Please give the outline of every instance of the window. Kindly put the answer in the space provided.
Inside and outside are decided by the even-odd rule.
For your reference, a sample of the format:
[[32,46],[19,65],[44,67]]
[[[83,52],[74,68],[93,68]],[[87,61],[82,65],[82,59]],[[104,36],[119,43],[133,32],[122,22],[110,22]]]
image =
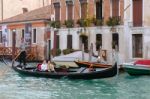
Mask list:
[[102,0],[100,0],[96,2],[96,19],[102,19]]
[[141,34],[133,34],[132,37],[132,52],[133,58],[142,58],[143,56],[143,35]]
[[66,13],[67,11],[67,18],[68,20],[72,20],[73,18],[73,2],[71,1],[66,1],[67,9]]
[[112,17],[118,17],[119,15],[119,0],[112,0]]
[[22,38],[24,38],[24,32],[25,32],[23,28],[22,30]]
[[102,34],[96,34],[96,50],[98,51],[101,46],[102,48]]
[[55,15],[55,21],[59,21],[60,19],[60,4],[61,3],[58,2],[54,3]]
[[2,43],[2,31],[0,31],[0,43]]
[[31,39],[33,39],[33,43],[36,43],[36,29],[33,29],[33,36],[32,34],[33,38]]
[[59,35],[56,35],[56,49],[59,49],[59,44],[60,38],[59,40]]
[[117,49],[115,50],[119,50],[119,37],[118,33],[113,33],[112,36],[112,47],[114,50],[117,46]]
[[87,16],[87,0],[80,0],[81,8],[81,19],[85,19]]
[[143,19],[142,21],[143,15],[143,0],[133,0],[133,26],[135,27],[142,26],[142,25],[143,21],[142,23]]
[[72,49],[72,35],[67,35],[67,47],[68,49]]

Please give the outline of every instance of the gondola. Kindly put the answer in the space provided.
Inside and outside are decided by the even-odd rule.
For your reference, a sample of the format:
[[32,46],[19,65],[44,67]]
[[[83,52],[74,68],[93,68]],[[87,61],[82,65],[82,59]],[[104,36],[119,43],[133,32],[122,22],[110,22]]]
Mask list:
[[107,68],[113,66],[108,64],[102,63],[96,63],[92,62],[78,61],[73,61],[80,67],[90,67],[90,66],[98,68]]
[[67,69],[59,68],[55,68],[55,71],[57,72],[46,72],[38,71],[37,72],[36,67],[28,67],[24,69],[20,68],[23,67],[19,65],[15,66],[14,64],[12,64],[12,68],[17,72],[21,74],[27,75],[30,76],[42,77],[51,78],[61,78],[76,79],[94,79],[103,78],[112,77],[116,75],[117,73],[117,65],[115,64],[112,66],[108,68],[92,68],[95,70],[89,71],[89,68],[85,67],[71,68],[65,68]]

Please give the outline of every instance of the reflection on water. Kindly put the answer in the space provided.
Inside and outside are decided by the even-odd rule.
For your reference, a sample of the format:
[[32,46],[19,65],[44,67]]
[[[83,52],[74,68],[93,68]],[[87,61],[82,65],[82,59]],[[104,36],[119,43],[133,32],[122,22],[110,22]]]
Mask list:
[[78,80],[58,79],[39,78],[37,77],[29,77],[20,75],[9,67],[1,63],[0,64],[0,70],[4,69],[8,70],[0,76],[0,99],[134,99],[132,98],[139,99],[149,99],[150,97],[149,93],[150,91],[149,84],[150,86],[150,76],[132,77],[125,73],[121,73],[120,75],[116,77],[103,79],[87,80]]

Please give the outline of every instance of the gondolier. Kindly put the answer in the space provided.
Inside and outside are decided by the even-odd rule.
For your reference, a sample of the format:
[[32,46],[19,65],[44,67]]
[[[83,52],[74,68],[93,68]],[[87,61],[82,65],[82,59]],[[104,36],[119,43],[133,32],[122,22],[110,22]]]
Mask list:
[[24,41],[24,38],[21,38],[20,51],[19,62],[21,66],[22,62],[25,69],[26,63],[26,45]]

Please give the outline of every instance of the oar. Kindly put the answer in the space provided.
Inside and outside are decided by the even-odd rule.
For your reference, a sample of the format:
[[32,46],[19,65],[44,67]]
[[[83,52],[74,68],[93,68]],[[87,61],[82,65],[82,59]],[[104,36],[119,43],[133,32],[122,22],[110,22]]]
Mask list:
[[16,59],[20,56],[21,52],[19,52],[19,53],[12,61],[12,65],[13,65]]
[[14,61],[18,58],[21,53],[20,51],[19,54],[11,61]]

